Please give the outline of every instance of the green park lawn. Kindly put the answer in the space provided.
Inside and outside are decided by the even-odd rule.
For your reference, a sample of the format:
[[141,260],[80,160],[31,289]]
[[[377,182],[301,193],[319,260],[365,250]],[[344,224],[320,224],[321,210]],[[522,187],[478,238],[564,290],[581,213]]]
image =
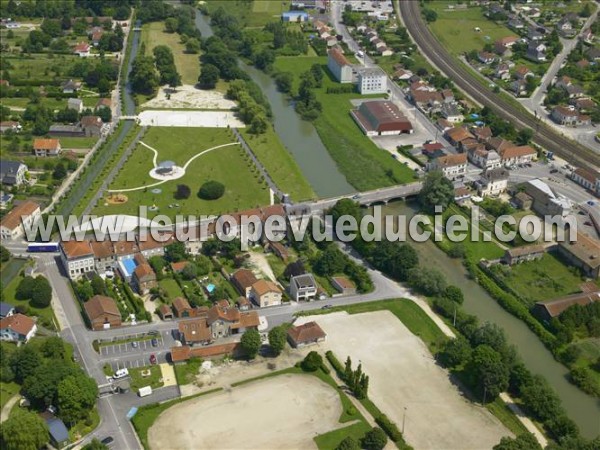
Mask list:
[[85,149],[92,148],[98,139],[97,137],[61,137],[60,139],[61,147],[64,149]]
[[366,136],[362,132],[349,114],[353,107],[350,100],[360,98],[366,98],[357,93],[343,94],[327,94],[327,87],[340,86],[331,77],[326,67],[326,57],[278,57],[274,65],[277,70],[290,72],[295,75],[293,90],[297,91],[299,80],[299,75],[316,63],[321,65],[325,74],[322,88],[314,89],[318,99],[322,105],[322,114],[313,122],[323,143],[350,184],[358,190],[363,191],[403,183],[408,183],[414,180],[412,171],[404,165],[390,157],[389,153],[379,148]]
[[176,280],[172,278],[165,278],[159,281],[159,286],[164,289],[170,299],[172,300],[177,297],[184,297],[183,293]]
[[[482,50],[486,43],[493,43],[500,38],[516,35],[503,24],[497,24],[484,16],[482,8],[477,6],[466,9],[454,10],[447,10],[449,3],[446,1],[435,1],[426,3],[426,7],[435,10],[438,15],[437,20],[429,24],[429,27],[439,40],[452,54],[457,55],[474,50]],[[480,28],[481,32],[475,31],[476,26]]]
[[251,134],[245,129],[240,130],[244,138],[256,156],[265,167],[267,171],[277,186],[284,192],[290,195],[294,201],[298,201],[316,198],[316,195],[309,183],[304,177],[298,165],[291,154],[286,149],[278,136],[273,129],[269,127],[265,133],[260,135],[255,135]]
[[[210,215],[234,212],[262,205],[268,205],[270,201],[268,187],[255,167],[240,145],[230,145],[213,151],[197,158],[188,167],[184,176],[176,180],[171,180],[156,187],[162,191],[158,194],[152,193],[152,188],[123,193],[129,198],[126,203],[118,205],[102,204],[94,210],[94,214],[128,214],[137,215],[139,205],[159,207],[158,211],[149,212],[149,218],[158,214],[164,214],[173,217],[178,214]],[[158,151],[158,162],[169,160],[182,167],[192,156],[216,146],[236,142],[230,130],[207,128],[174,128],[152,127],[141,140]],[[139,144],[109,187],[114,190],[141,187],[158,182],[148,175],[153,166],[154,152]],[[209,201],[200,199],[196,194],[203,183],[212,180],[225,184],[226,192],[220,199]],[[175,200],[174,193],[178,184],[185,184],[191,188],[191,196],[187,199]],[[180,204],[180,208],[168,205]]]
[[580,275],[576,272],[569,269],[558,257],[551,253],[546,253],[541,260],[521,263],[512,267],[506,271],[506,276],[503,271],[498,273],[510,287],[524,298],[533,302],[553,299],[581,291],[579,288],[582,282]]
[[200,71],[199,54],[190,54],[185,52],[185,45],[180,42],[180,35],[176,33],[168,33],[164,31],[165,27],[164,22],[152,22],[147,24],[143,25],[141,35],[141,42],[146,45],[146,50],[150,55],[154,47],[161,45],[165,45],[171,48],[175,60],[175,64],[178,72],[181,76],[183,84],[196,85]]
[[289,10],[289,2],[280,0],[257,0],[250,2],[243,0],[207,0],[209,11],[213,11],[221,6],[226,9],[228,13],[232,14],[238,18],[245,26],[255,28],[262,27],[267,23],[273,21],[280,20],[280,16],[282,12]]
[[[133,368],[129,369],[129,374],[131,378],[131,389],[136,392],[142,387],[150,386],[154,389],[161,387],[165,384],[161,381],[162,375],[161,368],[157,365],[152,365],[154,366],[149,366],[137,368]],[[150,374],[147,376],[142,376],[142,373],[149,370]]]

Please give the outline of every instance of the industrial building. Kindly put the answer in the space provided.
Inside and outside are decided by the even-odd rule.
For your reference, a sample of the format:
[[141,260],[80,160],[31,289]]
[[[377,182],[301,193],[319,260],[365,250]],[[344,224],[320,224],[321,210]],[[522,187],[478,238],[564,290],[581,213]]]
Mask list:
[[375,101],[366,101],[361,104],[358,109],[351,111],[352,116],[364,133],[368,136],[410,134],[414,131],[411,123],[393,102],[377,100]]

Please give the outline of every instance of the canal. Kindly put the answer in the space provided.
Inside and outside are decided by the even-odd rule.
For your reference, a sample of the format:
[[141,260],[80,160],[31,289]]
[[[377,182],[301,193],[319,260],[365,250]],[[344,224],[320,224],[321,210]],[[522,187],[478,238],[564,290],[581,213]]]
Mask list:
[[[508,341],[514,346],[529,370],[546,378],[559,397],[568,415],[578,424],[583,436],[590,438],[600,434],[600,401],[582,392],[567,380],[568,372],[567,368],[555,360],[553,356],[534,333],[520,320],[504,310],[483,288],[469,277],[460,260],[450,258],[431,241],[413,244],[419,255],[421,264],[426,267],[435,267],[445,275],[449,283],[461,287],[465,298],[463,309],[483,322],[487,321],[496,324],[505,330]],[[408,219],[416,213],[416,205],[403,202],[393,202],[383,207],[382,215],[405,215]]]
[[[314,126],[309,122],[302,120],[296,113],[292,102],[286,95],[279,92],[270,76],[259,70],[240,61],[240,65],[253,81],[258,84],[269,101],[272,111],[275,130],[286,148],[292,155],[298,164],[303,174],[320,198],[334,197],[357,191],[346,180],[322,142]],[[203,38],[211,37],[213,33],[208,22],[209,18],[197,12],[195,22]]]

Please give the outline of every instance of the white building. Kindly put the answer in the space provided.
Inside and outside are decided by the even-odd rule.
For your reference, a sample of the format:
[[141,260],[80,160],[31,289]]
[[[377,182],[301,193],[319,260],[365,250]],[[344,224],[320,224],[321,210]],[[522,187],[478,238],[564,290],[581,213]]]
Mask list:
[[94,254],[90,242],[86,240],[80,241],[71,240],[61,242],[60,247],[61,259],[64,267],[70,279],[76,279],[88,272],[95,271],[95,261]]
[[28,200],[18,205],[9,212],[0,222],[0,235],[3,240],[15,240],[24,235],[24,227],[30,228],[41,218],[41,212],[40,205],[32,201]]
[[317,284],[312,274],[303,274],[301,275],[295,276],[290,279],[290,295],[294,301],[307,301],[314,300],[317,295]]
[[37,330],[37,326],[33,320],[29,317],[19,313],[5,317],[0,320],[0,340],[12,342],[21,342],[26,343],[34,336]]
[[337,81],[341,83],[352,83],[354,78],[352,65],[348,61],[339,47],[333,47],[328,52],[328,68]]
[[467,153],[463,153],[459,154],[452,154],[438,157],[428,164],[428,171],[437,170],[441,170],[446,178],[451,179],[455,178],[456,176],[465,174],[467,170]]
[[371,68],[359,70],[358,75],[358,89],[360,93],[364,95],[369,94],[380,94],[387,93],[387,75],[383,70],[377,67],[378,68]]
[[0,183],[3,184],[13,186],[18,186],[22,184],[25,180],[25,175],[28,170],[26,165],[16,161],[0,160]]
[[491,196],[496,196],[506,191],[508,184],[509,172],[505,169],[500,167],[500,168],[491,169],[484,171],[481,175],[480,179],[476,182],[478,190],[478,194],[482,197]]

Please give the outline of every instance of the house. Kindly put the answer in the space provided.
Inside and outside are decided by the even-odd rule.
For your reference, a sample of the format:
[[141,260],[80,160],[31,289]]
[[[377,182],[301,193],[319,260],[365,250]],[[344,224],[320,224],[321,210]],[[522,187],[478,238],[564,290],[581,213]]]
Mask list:
[[571,211],[571,201],[566,197],[558,195],[544,182],[538,179],[528,181],[525,185],[525,193],[532,198],[532,209],[538,214],[542,216],[557,216],[566,217]]
[[340,47],[335,46],[328,51],[328,68],[336,80],[341,83],[352,83],[354,80],[353,68],[352,67],[344,55]]
[[514,36],[508,36],[495,41],[495,44],[498,44],[508,48],[511,48],[519,39],[518,37]]
[[100,42],[104,32],[103,28],[99,27],[94,27],[94,29],[92,29],[91,38],[92,43],[94,47],[97,47]]
[[135,258],[137,265],[133,272],[133,283],[139,294],[144,295],[148,293],[153,288],[157,286],[157,282],[156,275],[151,267],[141,253],[135,254]]
[[553,319],[559,316],[566,310],[572,306],[576,305],[585,306],[600,301],[600,291],[594,292],[585,292],[573,294],[559,299],[541,302],[537,302],[532,309],[532,313],[539,319],[544,322],[549,322]]
[[537,29],[533,28],[529,28],[527,36],[528,40],[532,42],[539,42],[544,40],[544,34],[538,31]]
[[289,256],[289,253],[287,249],[284,245],[279,242],[269,242],[268,244],[268,248],[280,259],[284,262],[286,262]]
[[20,313],[17,313],[0,319],[0,340],[5,341],[21,343],[26,343],[34,336],[37,330],[37,326],[33,319]]
[[580,112],[591,112],[596,106],[596,105],[595,101],[589,98],[576,98],[578,99],[574,99],[570,100],[570,104],[571,104]]
[[189,317],[194,317],[193,309],[190,305],[187,299],[180,297],[176,297],[172,302],[172,306],[176,317],[180,318]]
[[441,112],[442,116],[450,123],[458,123],[464,121],[464,117],[460,111],[455,103],[445,103],[442,105]]
[[67,81],[66,81],[61,84],[62,92],[71,94],[72,93],[76,93],[80,88],[81,90],[81,82],[74,81],[71,79]]
[[20,122],[12,121],[4,121],[0,122],[0,133],[4,133],[8,131],[11,131],[17,133],[21,131],[23,127],[18,123]]
[[559,32],[566,33],[570,32],[574,29],[573,28],[571,21],[566,17],[564,17],[556,24],[556,28]]
[[591,44],[593,43],[594,36],[592,31],[589,27],[581,32],[580,37],[579,35],[580,40],[586,43]]
[[419,109],[426,114],[432,114],[440,111],[443,103],[443,96],[433,88],[433,90],[427,85],[423,83],[414,83],[410,88],[408,96],[410,99],[417,107]]
[[463,203],[472,197],[471,191],[466,187],[464,185],[454,189],[454,201],[459,205]]
[[600,48],[592,47],[587,51],[587,55],[588,59],[595,61],[599,61],[600,59]]
[[257,329],[260,322],[258,314],[254,311],[245,312],[241,312],[235,308],[231,307],[224,307],[220,305],[215,305],[209,309],[207,316],[207,324],[210,329],[211,334],[213,338],[226,337],[235,334],[240,334],[250,329]]
[[525,26],[522,21],[516,18],[512,18],[507,22],[508,27],[514,30],[522,30]]
[[514,195],[514,196],[512,200],[516,207],[522,210],[530,210],[532,206],[533,202],[533,198],[531,196],[524,192],[519,192]]
[[67,108],[70,109],[74,110],[80,113],[83,111],[83,102],[81,99],[77,98],[69,98],[67,102]]
[[462,127],[453,128],[445,133],[447,138],[452,145],[457,147],[463,141],[470,138],[475,138],[466,128]]
[[501,161],[504,165],[509,166],[517,164],[524,164],[532,162],[536,158],[537,154],[536,150],[529,146],[525,145],[526,146],[514,146],[505,148],[499,152],[501,157]]
[[454,125],[445,119],[441,118],[436,121],[436,127],[445,134],[448,131],[454,128]]
[[578,184],[588,190],[594,192],[598,196],[600,196],[600,173],[590,169],[582,168],[578,168],[571,173],[571,179]]
[[171,360],[174,364],[182,363],[192,358],[197,358],[203,360],[214,358],[221,358],[227,355],[233,356],[239,353],[240,349],[240,343],[235,342],[224,344],[207,346],[195,347],[193,348],[189,346],[172,347],[170,352]]
[[512,82],[510,86],[513,93],[518,97],[523,96],[527,96],[528,94],[527,83],[524,79],[517,79]]
[[542,43],[530,42],[527,49],[526,54],[526,58],[532,61],[537,62],[542,62],[546,61],[546,52],[547,48],[545,44]]
[[115,301],[109,297],[101,295],[95,295],[86,302],[84,304],[84,309],[89,320],[92,330],[96,331],[119,327],[122,325],[120,312]]
[[82,127],[78,124],[79,125],[69,125],[55,124],[50,126],[48,133],[49,136],[56,137],[85,137],[85,132]]
[[545,247],[542,245],[528,245],[519,247],[507,249],[502,259],[502,261],[510,266],[520,263],[528,261],[532,261],[541,259],[545,253]]
[[348,278],[344,276],[339,276],[333,277],[331,279],[333,287],[337,290],[343,295],[352,295],[356,294],[356,287],[354,283]]
[[500,167],[502,165],[500,155],[496,151],[492,150],[488,150],[483,146],[479,146],[467,152],[467,156],[470,161],[477,166],[484,169],[492,169]]
[[302,301],[311,301],[315,299],[317,295],[317,284],[313,275],[309,273],[291,277],[290,282],[290,294],[293,300],[297,302]]
[[387,92],[387,75],[381,68],[375,67],[377,68],[369,68],[358,70],[358,89],[360,93],[364,95],[371,94],[382,94]]
[[250,298],[260,307],[276,306],[281,305],[282,299],[282,292],[278,285],[271,281],[262,279],[255,282],[251,287],[250,294]]
[[590,64],[590,61],[586,59],[582,59],[576,63],[576,66],[580,69],[584,70],[589,68]]
[[496,196],[506,191],[508,185],[509,173],[506,169],[500,167],[486,170],[481,174],[480,179],[476,182],[478,193],[481,197],[492,196]]
[[110,98],[100,98],[96,104],[95,106],[95,110],[98,110],[102,108],[109,108],[109,110],[112,106],[112,102]]
[[63,265],[70,279],[74,280],[87,273],[95,270],[95,256],[89,241],[82,241],[70,240],[70,241],[61,241],[59,248]]
[[422,153],[429,159],[436,158],[441,156],[445,156],[447,154],[444,150],[443,144],[439,143],[428,143],[423,145],[422,149]]
[[488,65],[493,63],[496,59],[496,55],[492,53],[484,51],[478,53],[478,60],[484,64]]
[[287,335],[290,345],[295,348],[301,348],[310,345],[316,344],[320,342],[324,342],[326,339],[326,334],[316,322],[312,321],[298,326],[293,326],[288,329]]
[[12,305],[4,302],[0,302],[0,319],[13,315],[16,311],[15,307]]
[[236,303],[237,306],[240,311],[245,311],[249,310],[252,306],[251,302],[245,297],[241,296],[237,298]]
[[76,44],[73,50],[73,53],[76,54],[81,57],[86,57],[90,56],[90,45],[84,42],[83,42]]
[[249,298],[250,293],[252,285],[258,281],[254,274],[251,270],[245,269],[239,269],[231,276],[230,280],[236,288],[240,294],[248,298]]
[[368,136],[411,134],[413,130],[412,124],[394,103],[389,101],[374,100],[376,101],[363,101],[358,108],[351,111],[351,115],[363,132]]
[[307,22],[309,19],[309,14],[303,11],[291,10],[293,11],[287,11],[282,13],[281,16],[281,20],[284,22]]
[[169,306],[164,304],[161,304],[158,309],[158,313],[162,320],[170,320],[174,318],[173,312]]
[[455,178],[457,176],[465,174],[467,169],[467,154],[463,153],[459,154],[452,154],[433,159],[427,166],[428,171],[438,170],[442,171],[445,177],[451,179]]
[[93,254],[95,271],[99,273],[114,272],[115,265],[116,261],[113,243],[109,239],[104,241],[90,241],[90,246]]
[[199,345],[206,345],[212,342],[211,330],[207,323],[207,318],[205,317],[180,321],[178,324],[179,339],[182,344],[190,346]]
[[2,240],[15,240],[24,235],[26,229],[32,229],[32,227],[41,217],[41,209],[39,204],[29,200],[26,200],[15,207],[0,220],[0,236]]
[[494,77],[498,79],[505,80],[511,79],[510,78],[510,72],[509,65],[505,63],[500,63],[497,67],[494,73]]
[[535,75],[528,67],[524,65],[519,65],[515,70],[515,76],[517,79],[524,80],[529,77],[535,77]]
[[514,146],[514,143],[508,140],[506,140],[500,137],[491,137],[485,144],[487,149],[489,150],[493,150],[497,152],[501,152],[502,151],[506,148]]
[[599,277],[600,267],[600,241],[597,240],[585,234],[578,232],[577,237],[574,241],[559,242],[558,248],[559,254],[566,258],[569,263],[581,269],[585,276],[596,279]]
[[394,80],[400,80],[405,81],[411,79],[409,78],[413,76],[413,73],[409,70],[402,68],[396,69],[392,76]]
[[24,164],[17,161],[0,160],[0,184],[12,186],[20,186],[25,180],[25,176],[29,168]]
[[562,106],[560,105],[553,108],[551,115],[552,120],[561,125],[580,126],[585,126],[591,124],[591,117],[586,115],[581,114],[576,110],[574,106]]
[[82,127],[84,131],[86,136],[90,137],[94,136],[99,137],[101,133],[103,127],[103,123],[100,117],[96,116],[82,116],[80,122]]
[[12,200],[13,200],[14,196],[13,194],[7,193],[0,191],[0,209],[6,209]]
[[479,127],[475,127],[471,128],[471,132],[477,141],[482,142],[486,142],[490,140],[493,136],[492,129],[488,126],[481,126]]
[[36,156],[41,157],[54,156],[58,156],[61,152],[61,147],[59,139],[50,139],[36,138],[33,142],[33,151]]
[[46,411],[40,414],[46,423],[48,429],[50,440],[52,447],[59,450],[69,445],[70,441],[69,434],[68,430],[63,421],[50,412]]

